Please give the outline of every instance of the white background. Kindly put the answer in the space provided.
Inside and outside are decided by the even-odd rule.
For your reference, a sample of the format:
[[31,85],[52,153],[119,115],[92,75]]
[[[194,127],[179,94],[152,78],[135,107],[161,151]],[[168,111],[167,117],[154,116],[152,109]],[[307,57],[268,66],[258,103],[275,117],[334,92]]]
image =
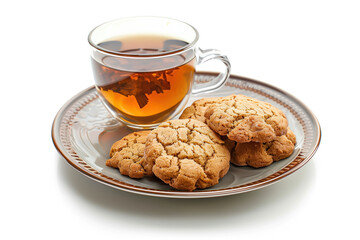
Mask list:
[[[360,23],[360,8],[356,1],[200,1],[140,0],[90,1],[43,1],[34,0],[30,1],[3,1],[0,8],[1,112],[1,152],[0,193],[1,239],[170,239],[217,239],[222,238],[249,239],[359,239],[359,173],[360,169],[359,138]],[[200,31],[199,45],[203,48],[217,48],[227,55],[232,63],[232,73],[266,82],[285,90],[299,99],[309,107],[319,119],[322,129],[322,139],[319,149],[310,162],[301,169],[278,183],[253,192],[220,198],[187,200],[149,197],[120,191],[101,184],[85,177],[69,166],[56,150],[51,140],[51,124],[57,112],[67,100],[82,90],[93,84],[87,39],[88,32],[100,23],[120,17],[142,15],[164,16],[176,18],[190,23]]]

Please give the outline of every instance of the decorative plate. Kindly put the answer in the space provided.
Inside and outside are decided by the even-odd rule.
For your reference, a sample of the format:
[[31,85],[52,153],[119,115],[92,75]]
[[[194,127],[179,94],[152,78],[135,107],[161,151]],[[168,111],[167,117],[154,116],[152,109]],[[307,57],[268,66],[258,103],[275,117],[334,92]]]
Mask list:
[[[321,135],[320,126],[315,116],[306,106],[293,96],[275,87],[262,82],[238,76],[231,75],[226,84],[220,89],[214,92],[192,96],[187,105],[198,99],[205,97],[226,96],[233,94],[243,94],[272,104],[282,110],[288,118],[289,126],[296,135],[297,141],[294,152],[290,157],[274,163],[267,167],[256,169],[249,167],[239,167],[232,165],[227,175],[220,180],[219,184],[207,189],[190,192],[177,191],[155,177],[146,177],[140,180],[121,175],[118,170],[106,166],[105,162],[109,157],[109,151],[112,144],[132,131],[110,115],[101,102],[94,86],[82,91],[71,99],[60,109],[53,122],[52,135],[54,145],[71,166],[88,177],[99,182],[121,190],[141,194],[161,197],[182,198],[199,198],[223,196],[241,193],[261,188],[276,182],[304,166],[312,157],[319,146]],[[216,76],[216,73],[198,72],[195,78],[196,83],[207,82]]]

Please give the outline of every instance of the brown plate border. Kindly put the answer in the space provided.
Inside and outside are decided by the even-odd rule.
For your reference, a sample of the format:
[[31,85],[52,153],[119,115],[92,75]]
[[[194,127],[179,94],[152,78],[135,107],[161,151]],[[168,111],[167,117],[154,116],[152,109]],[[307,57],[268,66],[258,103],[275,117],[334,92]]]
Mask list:
[[[214,197],[230,195],[246,192],[262,188],[277,182],[287,176],[301,168],[313,157],[319,146],[321,138],[321,130],[319,122],[313,113],[300,101],[288,93],[278,88],[260,81],[236,75],[231,75],[230,80],[239,80],[266,87],[280,93],[293,100],[309,113],[315,123],[315,129],[317,132],[317,137],[311,146],[306,146],[307,150],[301,149],[297,157],[289,164],[272,175],[250,183],[230,188],[209,190],[205,190],[190,192],[185,192],[174,190],[162,190],[139,187],[118,180],[105,175],[94,169],[78,156],[72,147],[69,137],[73,119],[80,110],[89,103],[97,99],[98,95],[94,91],[94,86],[89,87],[76,95],[64,104],[64,105],[58,112],[54,119],[52,127],[52,139],[55,146],[59,152],[70,165],[83,174],[88,177],[99,182],[115,188],[130,192],[152,196],[178,198],[199,198]],[[244,89],[265,96],[286,108],[294,115],[303,127],[306,143],[306,136],[313,133],[307,132],[306,124],[298,113],[290,106],[267,93],[260,90],[252,88],[248,86],[241,86],[240,89]],[[196,75],[204,78],[216,76],[219,73],[207,72],[197,72]],[[239,88],[240,87],[232,83],[232,81],[228,81],[225,85]],[[80,103],[75,102],[85,96],[87,97]]]

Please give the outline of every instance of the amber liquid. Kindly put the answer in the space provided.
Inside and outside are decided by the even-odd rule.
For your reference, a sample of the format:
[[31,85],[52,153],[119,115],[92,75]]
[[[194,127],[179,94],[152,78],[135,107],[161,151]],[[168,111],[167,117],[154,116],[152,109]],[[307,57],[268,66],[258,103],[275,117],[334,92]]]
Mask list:
[[[184,63],[184,58],[180,58],[162,59],[155,59],[146,63],[150,69],[152,65],[157,69],[162,69],[155,71],[130,71],[121,69],[141,69],[145,66],[137,66],[136,61],[129,62],[123,59],[121,60],[111,59],[111,67],[104,65],[93,59],[92,62],[97,88],[109,108],[120,115],[126,120],[134,123],[141,124],[155,123],[166,120],[175,110],[189,92],[195,71],[194,65],[196,61],[193,59]],[[120,39],[114,39],[98,44],[101,47],[113,51],[118,51],[124,53],[145,55],[164,52],[173,50],[188,44],[182,41],[174,40],[160,36],[144,36],[140,37],[131,37]],[[169,66],[170,60],[172,68],[165,68]]]

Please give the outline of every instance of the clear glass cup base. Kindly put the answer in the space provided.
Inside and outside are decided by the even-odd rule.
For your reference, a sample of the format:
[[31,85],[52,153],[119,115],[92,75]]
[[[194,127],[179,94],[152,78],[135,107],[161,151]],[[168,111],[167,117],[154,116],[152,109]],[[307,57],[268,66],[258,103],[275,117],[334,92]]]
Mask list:
[[191,94],[187,94],[176,109],[176,110],[165,117],[159,118],[158,121],[149,123],[141,123],[137,122],[135,123],[129,120],[127,120],[125,116],[123,116],[117,112],[114,111],[111,106],[108,105],[106,101],[103,97],[98,91],[97,94],[102,103],[107,110],[112,116],[112,117],[118,121],[131,129],[138,130],[145,130],[149,129],[150,130],[155,128],[161,124],[162,123],[169,120],[173,119],[181,113],[185,107],[191,97]]

